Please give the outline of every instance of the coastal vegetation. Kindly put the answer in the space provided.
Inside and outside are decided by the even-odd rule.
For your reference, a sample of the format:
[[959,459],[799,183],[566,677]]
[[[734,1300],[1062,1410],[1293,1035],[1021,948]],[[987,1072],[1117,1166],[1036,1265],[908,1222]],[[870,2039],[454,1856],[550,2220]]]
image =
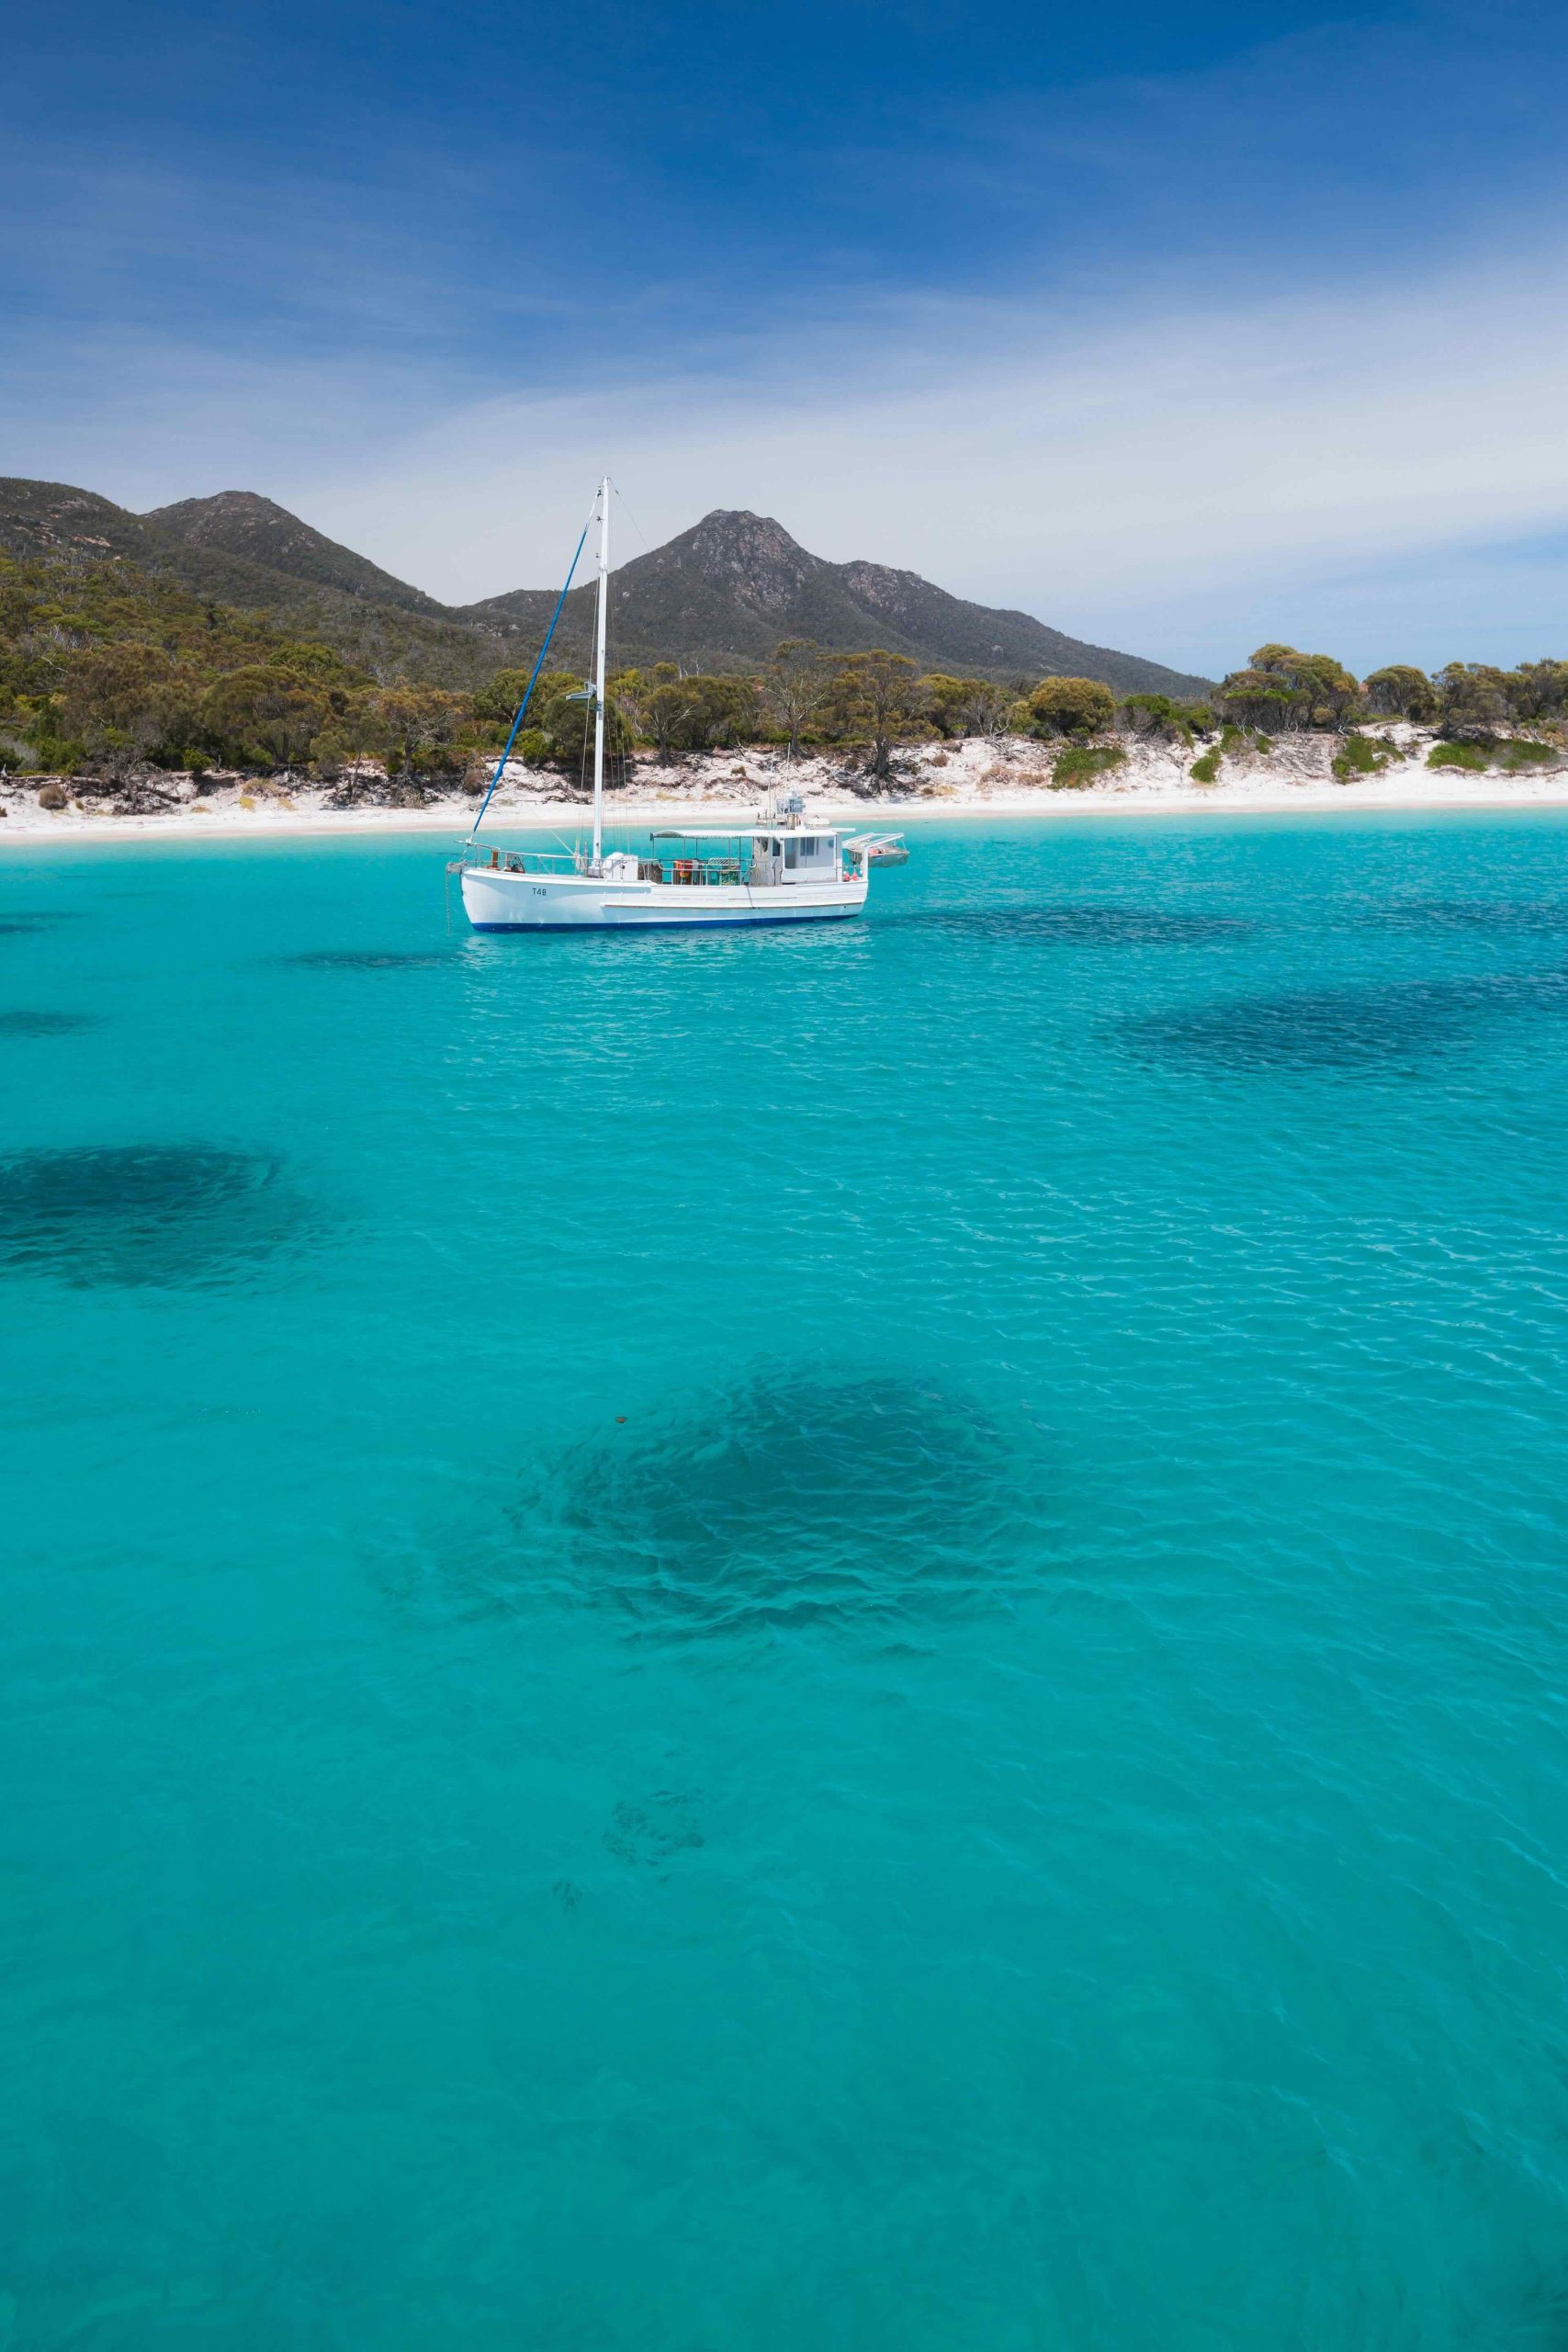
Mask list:
[[1181,703],[1162,693],[1145,692],[1126,695],[1120,707],[1122,725],[1133,734],[1184,744],[1191,748],[1199,732],[1213,727],[1214,712],[1204,703]]
[[1352,728],[1346,733],[1341,747],[1331,763],[1331,773],[1341,781],[1375,775],[1389,764],[1391,757],[1389,748]]
[[1563,755],[1563,746],[1535,739],[1504,738],[1500,740],[1485,738],[1479,741],[1446,740],[1433,743],[1427,753],[1427,766],[1476,772],[1492,769],[1513,775],[1557,763]]
[[1127,752],[1119,744],[1083,744],[1070,746],[1057,752],[1053,762],[1051,782],[1054,789],[1079,788],[1091,783],[1100,775],[1125,763]]
[[1228,675],[1215,697],[1223,715],[1243,728],[1268,729],[1275,733],[1308,728],[1333,729],[1341,725],[1359,702],[1359,684],[1333,656],[1303,653],[1285,644],[1270,643],[1255,651],[1247,668]]
[[[160,780],[241,774],[259,781],[298,775],[330,784],[337,800],[419,800],[459,784],[482,790],[529,685],[529,668],[502,666],[471,692],[369,672],[328,640],[192,593],[165,576],[116,563],[0,560],[0,764],[160,806]],[[1517,772],[1562,761],[1568,712],[1568,661],[1543,659],[1508,669],[1456,662],[1430,675],[1407,664],[1387,665],[1360,682],[1334,657],[1269,642],[1200,702],[1144,689],[1121,695],[1100,679],[1053,674],[1004,686],[989,677],[922,670],[911,657],[881,649],[844,654],[792,638],[750,674],[694,672],[671,660],[620,669],[610,679],[605,740],[618,775],[638,752],[663,763],[750,746],[829,753],[874,787],[886,783],[908,745],[1013,735],[1051,746],[1051,784],[1072,789],[1118,768],[1139,741],[1192,751],[1191,780],[1213,785],[1229,761],[1267,753],[1280,738],[1333,735],[1332,775],[1346,783],[1378,775],[1393,756],[1388,740],[1364,730],[1402,721],[1439,731],[1427,757],[1432,767]],[[583,775],[592,752],[592,711],[577,673],[557,666],[536,678],[512,756],[572,783]]]
[[0,759],[120,786],[137,771],[243,770],[265,775],[302,768],[351,779],[372,765],[388,779],[454,775],[489,735],[468,696],[402,679],[379,684],[320,640],[292,637],[270,623],[189,594],[165,579],[118,567],[0,562]]
[[1099,681],[1085,678],[1053,676],[1040,682],[1014,706],[1009,718],[1014,731],[1047,739],[1088,735],[1105,730],[1114,723],[1117,706],[1113,692]]
[[1444,741],[1434,743],[1427,752],[1427,765],[1434,768],[1454,769],[1476,772],[1483,771],[1487,765],[1487,753],[1478,746],[1464,742]]

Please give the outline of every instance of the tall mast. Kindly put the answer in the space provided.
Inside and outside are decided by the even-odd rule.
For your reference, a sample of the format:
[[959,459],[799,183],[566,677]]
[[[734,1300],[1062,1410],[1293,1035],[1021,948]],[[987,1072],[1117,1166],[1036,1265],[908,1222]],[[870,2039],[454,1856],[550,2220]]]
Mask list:
[[606,476],[600,485],[600,526],[596,627],[595,712],[592,869],[597,874],[602,861],[606,641],[609,559],[609,481]]

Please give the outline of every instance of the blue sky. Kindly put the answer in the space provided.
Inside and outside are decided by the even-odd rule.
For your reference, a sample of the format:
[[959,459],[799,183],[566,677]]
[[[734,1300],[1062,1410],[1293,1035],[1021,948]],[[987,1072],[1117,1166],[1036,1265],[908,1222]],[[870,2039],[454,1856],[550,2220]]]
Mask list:
[[761,6],[257,5],[96,6],[17,17],[6,40],[15,88],[0,245],[0,467],[88,484],[137,507],[228,487],[256,487],[437,594],[460,599],[553,577],[598,469],[608,465],[650,542],[721,503],[771,512],[817,551],[905,564],[982,601],[1019,605],[1074,632],[1213,671],[1268,636],[1328,647],[1356,663],[1568,651],[1567,22],[1537,5],[1314,11],[1276,6]]

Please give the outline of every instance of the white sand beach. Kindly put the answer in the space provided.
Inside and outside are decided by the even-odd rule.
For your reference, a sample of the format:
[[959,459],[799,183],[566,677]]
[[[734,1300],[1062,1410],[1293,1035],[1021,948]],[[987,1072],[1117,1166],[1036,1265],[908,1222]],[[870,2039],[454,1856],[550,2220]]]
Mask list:
[[[1380,774],[1340,781],[1331,772],[1340,738],[1306,734],[1280,739],[1269,752],[1226,754],[1213,785],[1193,782],[1190,749],[1140,740],[1126,745],[1125,763],[1083,786],[1054,786],[1051,746],[1014,736],[908,748],[884,790],[874,791],[840,758],[806,757],[792,763],[773,751],[705,754],[666,766],[639,758],[631,785],[606,794],[606,822],[619,828],[752,821],[772,792],[798,792],[809,819],[887,825],[975,816],[1059,818],[1080,814],[1351,813],[1374,809],[1519,808],[1568,806],[1568,763],[1528,774],[1435,769],[1426,764],[1431,732],[1396,725],[1372,731],[1393,756]],[[75,798],[58,810],[39,806],[39,780],[0,780],[0,843],[27,840],[260,838],[321,834],[466,833],[473,824],[479,799],[457,790],[413,806],[353,799],[337,786],[288,777],[265,781],[233,777],[160,779],[176,803],[158,814],[114,813],[112,792]],[[486,817],[486,833],[579,828],[587,802],[564,796],[559,775],[511,763]]]

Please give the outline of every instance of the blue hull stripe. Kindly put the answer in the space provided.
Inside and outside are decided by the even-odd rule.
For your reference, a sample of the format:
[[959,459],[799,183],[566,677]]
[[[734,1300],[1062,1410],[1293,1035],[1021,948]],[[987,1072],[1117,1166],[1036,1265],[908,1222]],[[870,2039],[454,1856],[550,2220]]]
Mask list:
[[808,915],[750,916],[732,918],[673,918],[631,922],[534,922],[515,923],[479,922],[468,917],[471,930],[491,933],[581,930],[610,933],[618,934],[671,928],[700,928],[720,930],[791,926],[853,918],[863,912],[861,908],[849,908]]

